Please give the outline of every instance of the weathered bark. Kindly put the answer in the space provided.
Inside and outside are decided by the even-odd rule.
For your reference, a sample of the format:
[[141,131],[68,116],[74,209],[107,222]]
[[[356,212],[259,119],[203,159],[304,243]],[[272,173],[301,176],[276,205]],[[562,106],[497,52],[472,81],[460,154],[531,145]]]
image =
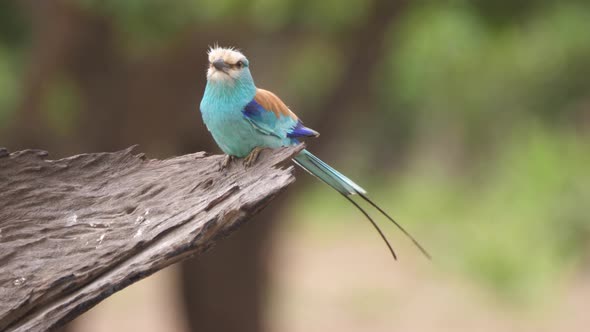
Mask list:
[[140,154],[135,156],[130,148],[121,152],[85,154],[59,160],[46,160],[47,152],[29,150],[10,154],[0,149],[0,284],[0,331],[44,331],[63,325],[115,292],[171,264],[204,251],[266,205],[269,201],[293,181],[292,168],[280,169],[282,164],[299,151],[299,147],[264,152],[254,167],[245,169],[241,161],[235,161],[227,170],[218,170],[223,156],[207,156],[202,152],[164,160],[147,160]]

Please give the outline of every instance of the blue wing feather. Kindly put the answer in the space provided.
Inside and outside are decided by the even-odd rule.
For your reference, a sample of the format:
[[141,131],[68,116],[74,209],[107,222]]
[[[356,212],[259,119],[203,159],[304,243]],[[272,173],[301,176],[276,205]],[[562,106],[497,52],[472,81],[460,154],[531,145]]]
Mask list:
[[264,108],[257,102],[254,99],[246,105],[243,111],[244,115],[248,118],[252,118],[259,117],[264,110]]
[[274,112],[267,110],[255,100],[253,100],[245,106],[243,110],[243,115],[257,130],[267,135],[272,135],[281,138],[289,138],[293,139],[301,137],[320,136],[317,132],[309,128],[305,127],[301,121],[288,116],[281,115],[277,117],[277,116]]
[[291,138],[308,137],[318,137],[319,133],[314,130],[304,126],[302,122],[299,120],[295,126],[287,133],[287,137]]

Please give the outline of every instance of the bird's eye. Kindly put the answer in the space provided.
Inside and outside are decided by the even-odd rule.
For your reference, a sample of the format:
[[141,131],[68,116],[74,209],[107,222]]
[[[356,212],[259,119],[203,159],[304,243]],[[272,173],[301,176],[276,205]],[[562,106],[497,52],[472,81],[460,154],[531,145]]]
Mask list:
[[236,65],[239,69],[240,68],[244,67],[244,65],[243,60],[242,62],[241,60],[237,62]]

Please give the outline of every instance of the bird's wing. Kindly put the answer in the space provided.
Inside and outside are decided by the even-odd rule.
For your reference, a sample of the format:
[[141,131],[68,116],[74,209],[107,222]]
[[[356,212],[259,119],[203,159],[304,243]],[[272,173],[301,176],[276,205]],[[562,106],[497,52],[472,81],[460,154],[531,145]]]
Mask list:
[[261,89],[258,89],[256,94],[253,100],[245,106],[243,113],[244,117],[259,131],[264,134],[275,136],[280,138],[316,137],[320,135],[315,131],[309,128],[305,127],[301,121],[276,95],[269,91]]

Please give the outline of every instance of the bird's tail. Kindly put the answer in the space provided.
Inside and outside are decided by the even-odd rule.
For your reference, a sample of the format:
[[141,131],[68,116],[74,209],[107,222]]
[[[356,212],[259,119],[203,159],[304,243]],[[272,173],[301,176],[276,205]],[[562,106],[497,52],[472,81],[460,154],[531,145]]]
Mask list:
[[353,200],[350,196],[354,195],[358,195],[375,208],[398,227],[405,235],[409,237],[422,253],[428,258],[430,258],[429,254],[407,231],[388,214],[374,202],[368,198],[367,193],[364,189],[348,178],[315,156],[305,149],[294,157],[294,162],[299,166],[337,191],[359,210],[371,223],[385,242],[394,258],[397,259],[395,252],[382,231],[371,217],[358,203]]

